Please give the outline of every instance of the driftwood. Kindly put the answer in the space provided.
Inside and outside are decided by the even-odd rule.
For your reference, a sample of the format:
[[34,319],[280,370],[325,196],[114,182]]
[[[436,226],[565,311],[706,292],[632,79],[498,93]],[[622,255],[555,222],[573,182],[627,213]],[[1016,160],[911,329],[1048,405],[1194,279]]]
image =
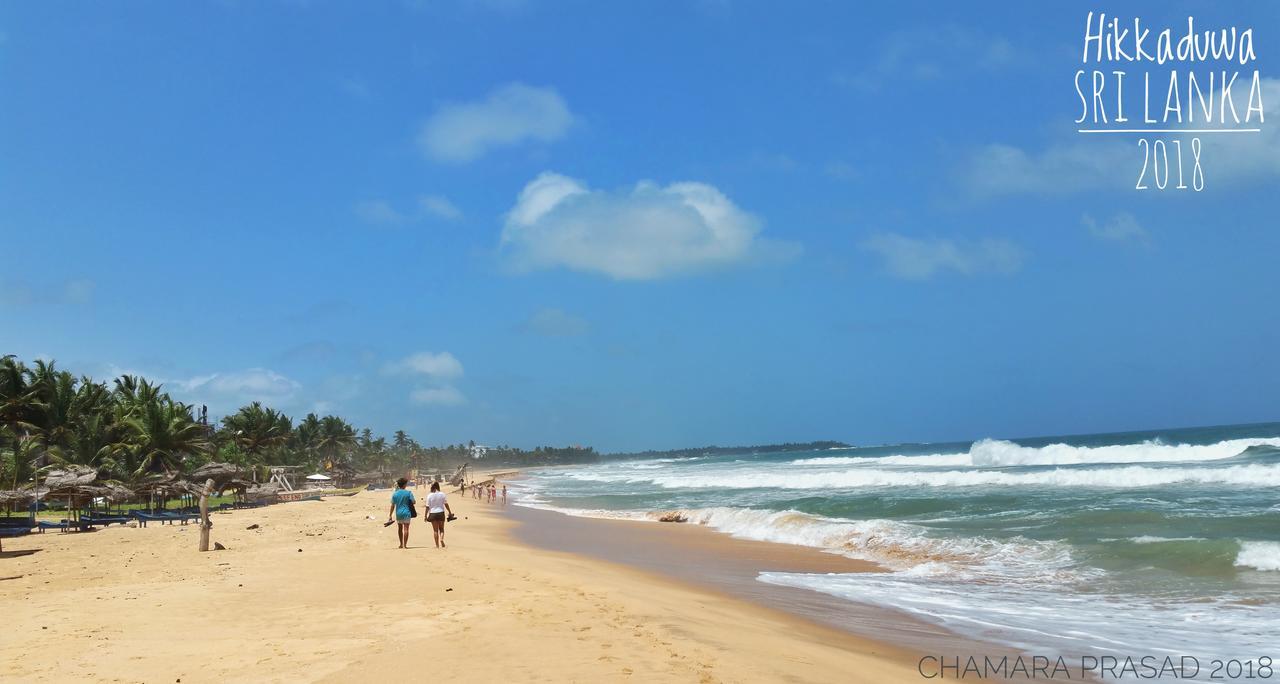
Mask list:
[[201,493],[199,501],[200,515],[200,525],[199,548],[199,552],[207,552],[209,548],[211,523],[209,519],[208,508],[208,498],[214,486],[214,480],[210,478],[206,480]]

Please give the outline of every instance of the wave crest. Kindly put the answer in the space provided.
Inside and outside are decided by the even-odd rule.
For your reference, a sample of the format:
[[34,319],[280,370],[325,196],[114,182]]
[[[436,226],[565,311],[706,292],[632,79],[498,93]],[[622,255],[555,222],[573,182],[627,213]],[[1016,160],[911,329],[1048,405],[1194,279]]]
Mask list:
[[967,453],[942,453],[913,456],[897,454],[877,457],[823,457],[792,460],[791,465],[812,466],[872,465],[997,467],[1018,466],[1066,465],[1213,461],[1235,457],[1260,447],[1280,448],[1280,438],[1257,438],[1226,440],[1207,445],[1167,444],[1157,439],[1134,444],[1095,446],[1079,446],[1057,443],[1039,447],[1022,446],[1013,441],[987,438],[973,443]]
[[1241,549],[1235,561],[1236,566],[1266,571],[1280,571],[1280,542],[1265,542],[1250,541],[1242,542]]

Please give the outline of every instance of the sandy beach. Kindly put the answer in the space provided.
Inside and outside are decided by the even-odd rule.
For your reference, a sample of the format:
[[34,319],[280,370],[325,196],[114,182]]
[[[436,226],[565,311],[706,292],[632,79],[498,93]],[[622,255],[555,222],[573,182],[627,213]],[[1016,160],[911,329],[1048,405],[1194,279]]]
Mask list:
[[429,525],[415,521],[410,551],[397,550],[393,529],[384,527],[389,490],[214,515],[213,538],[228,550],[198,554],[196,526],[113,527],[92,533],[35,535],[7,541],[0,567],[0,599],[6,607],[6,636],[0,643],[0,680],[21,681],[203,682],[208,681],[380,681],[434,671],[455,680],[732,682],[755,681],[897,681],[918,679],[911,654],[649,569],[530,545],[512,532],[522,524],[504,509],[455,494],[449,497],[460,520],[450,526],[448,550],[432,549]]

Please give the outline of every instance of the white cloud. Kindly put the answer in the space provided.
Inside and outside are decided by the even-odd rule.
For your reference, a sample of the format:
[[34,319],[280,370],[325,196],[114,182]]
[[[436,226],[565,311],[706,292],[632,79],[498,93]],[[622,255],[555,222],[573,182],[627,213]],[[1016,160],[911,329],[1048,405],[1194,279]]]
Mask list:
[[1121,212],[1100,223],[1093,216],[1086,214],[1082,217],[1082,223],[1094,238],[1114,242],[1131,242],[1146,245],[1150,243],[1150,235],[1131,213]]
[[1017,147],[1001,144],[985,145],[972,155],[962,173],[963,182],[978,196],[994,196],[1020,194],[1064,194],[1100,188],[1121,189],[1132,186],[1137,174],[1133,167],[1137,159],[1135,148],[1116,141],[1076,141],[1055,144],[1038,153],[1029,153]]
[[370,224],[386,226],[404,225],[430,219],[456,220],[462,216],[462,211],[445,196],[440,194],[419,195],[415,208],[411,211],[400,211],[384,199],[375,199],[358,202],[353,209],[360,220]]
[[460,361],[448,352],[429,352],[425,351],[413,354],[399,361],[387,365],[383,370],[386,375],[405,375],[422,379],[426,386],[420,386],[410,391],[409,398],[413,403],[436,405],[458,405],[466,402],[465,396],[450,382],[463,376],[464,370]]
[[1005,38],[955,25],[922,27],[889,33],[882,39],[877,53],[854,69],[837,72],[831,77],[835,84],[876,91],[886,83],[901,83],[904,79],[916,81],[935,81],[947,78],[960,78],[986,71],[1011,67],[1021,62],[1019,53]]
[[730,265],[769,256],[788,256],[799,250],[797,246],[760,240],[760,219],[742,210],[712,185],[694,182],[675,183],[662,187],[644,180],[629,190],[610,192],[590,189],[582,182],[546,171],[525,186],[507,217],[499,244],[516,268],[526,270],[562,267],[603,274],[619,280],[652,279]]
[[[979,197],[1021,194],[1059,195],[1099,189],[1126,190],[1135,188],[1142,165],[1144,153],[1133,140],[1119,141],[1113,136],[1084,136],[1073,133],[1076,139],[1054,143],[1037,152],[1003,144],[988,144],[974,152],[960,170],[962,181]],[[1206,188],[1271,177],[1280,174],[1280,127],[1261,125],[1258,133],[1201,135],[1201,154]],[[1260,91],[1266,117],[1280,118],[1280,79],[1260,79]],[[1240,78],[1231,93],[1243,128],[1251,81]],[[1185,184],[1191,185],[1192,152],[1189,134],[1182,136],[1186,174]],[[1171,127],[1188,128],[1204,127],[1201,123],[1184,122]],[[1149,165],[1146,177],[1147,186],[1153,185],[1153,171]],[[1183,107],[1199,107],[1188,97]],[[1209,100],[1220,101],[1220,91],[1215,91]],[[1230,123],[1233,117],[1228,110],[1226,117]]]
[[535,87],[519,83],[510,83],[497,88],[482,101],[445,104],[438,109],[423,126],[417,140],[424,153],[432,159],[445,162],[467,162],[481,157],[493,148],[519,144],[527,141],[550,142],[561,139],[575,120],[566,103],[554,89]]
[[451,406],[464,404],[468,400],[453,386],[446,385],[441,387],[416,389],[411,392],[410,397],[411,401],[418,404]]
[[550,337],[569,337],[582,335],[588,333],[590,326],[586,320],[557,308],[545,308],[537,311],[520,326],[522,330],[538,335]]
[[56,284],[35,284],[24,281],[11,281],[0,284],[0,305],[17,308],[29,306],[48,305],[83,305],[92,302],[96,284],[93,280],[80,278],[67,280]]
[[68,303],[81,304],[89,303],[92,299],[97,284],[94,281],[86,279],[74,279],[66,282],[63,287],[62,300]]
[[853,181],[858,179],[861,175],[856,166],[844,161],[836,160],[827,163],[823,168],[823,172],[829,177],[836,180],[845,181]]
[[388,365],[384,370],[388,374],[415,374],[438,380],[445,380],[458,378],[462,376],[464,372],[462,364],[458,359],[448,352],[433,353],[424,351],[413,354],[400,361]]
[[371,92],[367,82],[363,79],[355,76],[345,75],[337,78],[339,88],[345,93],[350,96],[357,99],[366,99],[370,97]]
[[214,374],[178,383],[187,393],[196,394],[207,391],[216,397],[235,398],[241,401],[260,401],[264,403],[291,401],[301,384],[277,372],[262,368],[251,368],[245,370]]
[[442,195],[435,194],[419,197],[419,208],[426,214],[436,217],[448,220],[453,220],[461,217],[462,213],[448,198]]
[[[1280,79],[1263,78],[1258,81],[1264,116],[1272,122],[1260,124],[1256,112],[1248,127],[1259,127],[1261,132],[1203,136],[1201,154],[1207,188],[1226,181],[1239,182],[1255,178],[1269,178],[1280,174],[1280,128],[1274,121],[1280,118]],[[1251,81],[1240,78],[1229,96],[1236,103],[1237,113],[1241,120],[1240,127],[1245,127],[1245,110],[1249,101]],[[1211,99],[1217,102],[1221,96],[1221,90],[1216,90]],[[1188,104],[1198,108],[1198,104],[1191,105],[1192,96],[1187,94]],[[1229,123],[1233,121],[1230,111],[1225,115]]]
[[362,201],[356,204],[355,213],[360,219],[368,223],[382,225],[398,225],[407,221],[407,217],[394,208],[384,200],[377,199]]
[[212,413],[224,415],[254,401],[278,408],[287,408],[294,404],[302,387],[301,383],[269,369],[255,367],[241,370],[175,378],[109,365],[108,374],[112,379],[121,375],[134,375],[162,385],[175,399],[196,405],[204,404],[209,406]]
[[970,242],[936,238],[926,239],[912,238],[892,233],[886,233],[871,237],[863,243],[863,247],[880,255],[884,260],[886,270],[893,276],[905,279],[922,280],[948,272],[964,275],[995,274],[1010,274],[1019,270],[1025,257],[1023,250],[1009,241],[989,238]]

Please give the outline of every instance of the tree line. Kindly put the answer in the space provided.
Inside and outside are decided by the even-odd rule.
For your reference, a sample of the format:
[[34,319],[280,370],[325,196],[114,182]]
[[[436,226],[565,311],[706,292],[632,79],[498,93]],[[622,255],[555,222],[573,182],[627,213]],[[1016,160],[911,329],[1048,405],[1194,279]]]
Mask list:
[[[36,360],[29,366],[12,354],[0,357],[0,489],[17,488],[55,467],[77,464],[94,468],[106,479],[129,481],[152,475],[186,473],[212,460],[241,466],[294,465],[315,471],[407,473],[420,468],[434,472],[476,459],[475,444],[425,447],[400,429],[389,440],[374,436],[369,428],[358,430],[341,416],[310,413],[296,422],[283,412],[255,401],[210,424],[206,409],[174,399],[161,385],[135,375],[121,375],[107,384],[57,368],[54,361]],[[485,462],[520,465],[594,462],[599,457],[591,447],[539,447],[531,451],[499,446],[485,452]]]

